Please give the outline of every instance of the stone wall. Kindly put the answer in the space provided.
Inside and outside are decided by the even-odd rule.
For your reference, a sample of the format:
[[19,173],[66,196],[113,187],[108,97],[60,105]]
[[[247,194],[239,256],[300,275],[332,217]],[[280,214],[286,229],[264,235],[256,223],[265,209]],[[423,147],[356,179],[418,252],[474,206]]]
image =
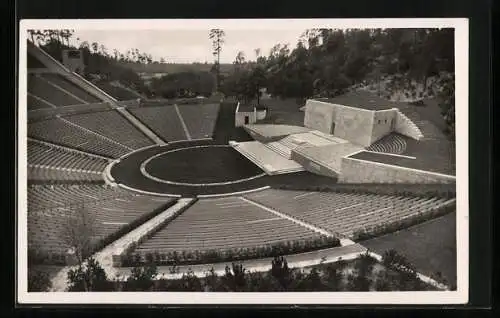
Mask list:
[[[313,100],[307,100],[304,121],[304,126],[328,134],[332,134],[337,137],[341,138],[362,146],[367,146],[371,145],[374,111],[334,104]],[[335,123],[334,131],[332,133],[332,123]]]
[[295,151],[292,151],[291,155],[291,159],[295,161],[304,167],[309,172],[330,177],[337,178],[338,174],[331,168],[326,166],[307,157],[302,154]]
[[329,134],[331,133],[331,124],[335,118],[335,109],[332,104],[314,100],[307,100],[306,105],[304,121],[304,126],[313,129]]
[[249,119],[249,123],[247,124],[254,124],[256,121],[256,113],[254,112],[237,112],[235,115],[235,127],[240,127],[244,125],[245,125],[245,118],[247,115]]
[[342,158],[342,168],[339,182],[350,183],[419,183],[423,184],[428,183],[456,183],[456,176],[452,176],[424,171],[389,165],[356,159],[350,158]]
[[336,109],[335,130],[333,135],[351,142],[365,147],[371,145],[371,140],[373,125],[374,112],[367,110],[340,105],[334,105]]
[[396,116],[397,114],[395,110],[391,109],[388,110],[376,111],[374,115],[372,135],[371,138],[371,144],[390,133],[392,131],[391,126],[391,122],[394,122],[394,126],[396,123]]

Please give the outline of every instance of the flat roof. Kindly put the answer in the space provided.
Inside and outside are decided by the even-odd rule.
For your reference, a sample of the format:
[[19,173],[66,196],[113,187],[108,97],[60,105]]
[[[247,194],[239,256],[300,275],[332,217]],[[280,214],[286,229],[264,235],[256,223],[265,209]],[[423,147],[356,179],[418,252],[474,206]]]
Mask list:
[[284,138],[291,143],[303,146],[307,145],[310,146],[322,146],[342,143],[346,143],[349,141],[334,136],[325,134],[319,131],[312,131],[301,133],[292,134]]
[[238,110],[238,112],[253,112],[255,107],[256,107],[255,105],[247,104],[242,104],[240,103]]
[[311,129],[304,127],[300,126],[275,124],[254,124],[250,125],[244,125],[245,129],[249,130],[259,135],[267,138],[271,138],[282,137],[287,136],[291,134],[302,133],[310,131]]

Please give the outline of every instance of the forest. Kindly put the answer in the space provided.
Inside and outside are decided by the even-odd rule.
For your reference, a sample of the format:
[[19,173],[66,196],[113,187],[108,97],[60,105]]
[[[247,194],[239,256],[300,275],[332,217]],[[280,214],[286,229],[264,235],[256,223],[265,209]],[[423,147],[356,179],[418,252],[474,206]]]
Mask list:
[[[312,97],[334,97],[353,87],[375,87],[379,95],[388,99],[400,98],[412,102],[427,98],[438,98],[450,137],[454,137],[454,29],[311,29],[305,31],[295,44],[276,43],[266,56],[260,48],[255,48],[250,59],[245,52],[238,52],[231,67],[226,64],[220,65],[219,57],[224,48],[225,30],[212,29],[207,35],[212,42],[214,61],[209,68],[205,64],[193,63],[193,68],[153,78],[149,85],[136,73],[139,65],[160,65],[168,63],[163,58],[155,62],[150,55],[133,48],[124,53],[114,50],[110,53],[105,46],[98,43],[80,42],[79,47],[83,52],[86,65],[85,76],[97,75],[101,80],[118,81],[150,98],[170,98],[208,96],[217,91],[242,101],[259,103],[260,89],[265,88],[274,98],[295,99],[299,104]],[[57,59],[61,60],[63,48],[77,48],[70,45],[73,30],[31,30],[29,38]],[[128,65],[134,65],[135,72]]]

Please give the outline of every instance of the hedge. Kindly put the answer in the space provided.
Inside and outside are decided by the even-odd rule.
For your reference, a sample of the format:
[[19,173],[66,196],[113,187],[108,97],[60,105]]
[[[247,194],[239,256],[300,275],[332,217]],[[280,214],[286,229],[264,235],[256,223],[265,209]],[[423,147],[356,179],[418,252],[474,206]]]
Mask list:
[[427,211],[409,216],[405,218],[388,223],[375,225],[358,230],[354,231],[352,239],[355,241],[361,241],[369,239],[378,236],[395,232],[412,226],[421,223],[428,221],[432,219],[449,213],[456,210],[456,203],[454,203],[444,206],[436,208],[437,207],[432,208]]
[[145,253],[137,253],[131,252],[122,258],[122,267],[128,267],[141,266],[149,263],[153,263],[158,266],[186,265],[205,264],[263,258],[302,253],[328,248],[340,246],[340,239],[333,237],[320,236],[313,239],[305,240],[287,241],[249,248],[216,249],[202,250],[186,250],[163,253],[157,251]]
[[308,191],[327,192],[350,193],[361,193],[383,195],[399,195],[408,196],[437,197],[452,198],[456,196],[456,188],[455,184],[365,184],[351,184],[335,183],[319,185],[316,184],[310,185],[302,183],[293,183],[289,184],[277,184],[271,185],[272,188],[285,190]]

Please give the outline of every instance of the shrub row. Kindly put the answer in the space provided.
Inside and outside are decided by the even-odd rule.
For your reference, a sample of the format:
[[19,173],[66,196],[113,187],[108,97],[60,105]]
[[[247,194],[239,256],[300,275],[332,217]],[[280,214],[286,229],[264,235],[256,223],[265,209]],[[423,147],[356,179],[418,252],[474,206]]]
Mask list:
[[288,190],[307,191],[329,192],[348,193],[362,193],[384,195],[397,195],[408,196],[431,197],[435,197],[452,198],[456,196],[456,189],[455,184],[351,184],[335,183],[318,185],[316,184],[293,183],[289,184],[275,184],[270,186],[276,189]]
[[355,231],[352,238],[355,241],[361,241],[369,239],[378,236],[395,232],[409,227],[432,219],[446,214],[452,212],[456,210],[456,202],[444,206],[431,208],[427,211],[416,214],[411,215],[405,218],[388,223],[381,224],[368,227]]
[[[92,249],[92,252],[98,251],[134,229],[140,225],[148,221],[170,207],[174,205],[177,201],[174,199],[162,205],[150,212],[146,213],[112,233],[96,241]],[[62,265],[66,265],[66,252],[48,252],[38,249],[28,248],[28,263],[35,265],[39,264]]]
[[340,246],[340,239],[333,237],[320,236],[312,239],[280,242],[274,244],[245,248],[198,250],[161,253],[157,251],[150,253],[137,253],[131,252],[122,258],[122,266],[128,267],[137,266],[141,266],[148,263],[153,263],[160,266],[204,264],[246,260],[264,258],[308,252],[316,250]]

